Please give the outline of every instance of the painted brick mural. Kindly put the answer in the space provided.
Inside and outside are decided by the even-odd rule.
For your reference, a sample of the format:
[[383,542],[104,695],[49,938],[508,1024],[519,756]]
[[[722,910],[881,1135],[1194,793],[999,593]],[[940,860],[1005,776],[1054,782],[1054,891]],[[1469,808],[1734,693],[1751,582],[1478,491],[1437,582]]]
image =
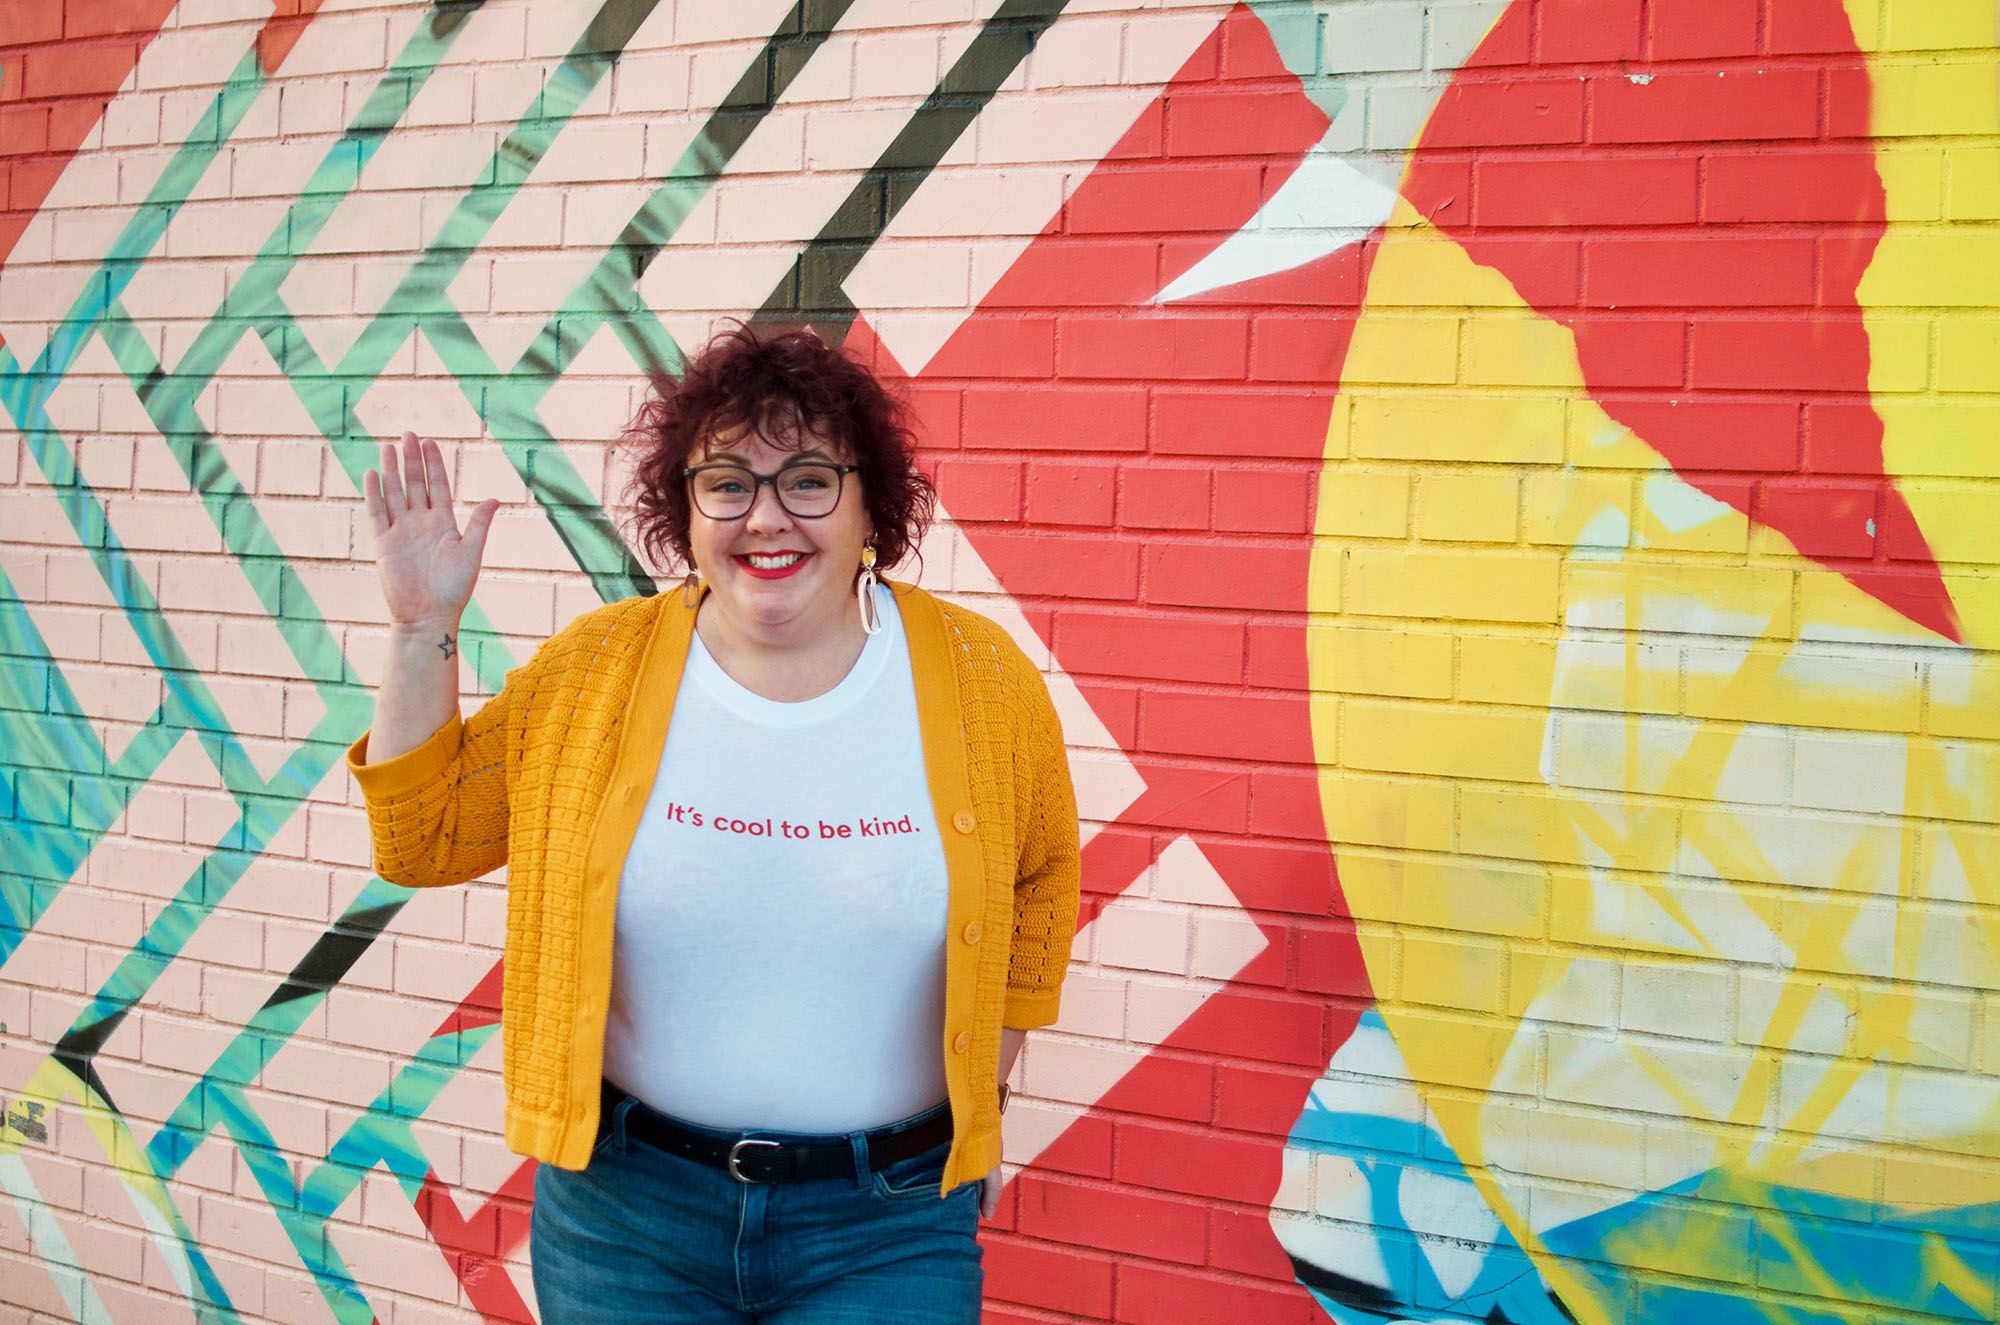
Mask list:
[[463,640],[468,705],[576,613],[659,583],[634,555],[617,440],[651,371],[671,373],[729,317],[807,321],[908,386],[946,515],[923,550],[922,581],[1000,618],[1045,669],[1063,715],[1085,823],[1085,905],[1061,1024],[1030,1038],[1006,1124],[1007,1194],[985,1241],[988,1321],[1937,1325],[2000,1313],[2000,582],[2000,36],[1991,0],[1302,0],[1232,6],[1069,0],[0,0],[0,1313],[28,1321],[527,1322],[529,1166],[501,1144],[497,1007],[505,877],[415,895],[372,876],[362,803],[339,757],[368,723],[386,632],[358,492],[377,440],[408,428],[443,439],[461,498],[504,501]]

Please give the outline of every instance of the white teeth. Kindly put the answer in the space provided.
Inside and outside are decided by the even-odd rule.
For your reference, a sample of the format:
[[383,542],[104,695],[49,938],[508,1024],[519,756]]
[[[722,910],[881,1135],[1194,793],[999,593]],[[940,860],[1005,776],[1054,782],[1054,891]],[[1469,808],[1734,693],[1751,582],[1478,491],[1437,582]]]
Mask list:
[[792,552],[772,555],[748,554],[748,560],[755,569],[777,569],[789,566],[803,559],[804,553]]

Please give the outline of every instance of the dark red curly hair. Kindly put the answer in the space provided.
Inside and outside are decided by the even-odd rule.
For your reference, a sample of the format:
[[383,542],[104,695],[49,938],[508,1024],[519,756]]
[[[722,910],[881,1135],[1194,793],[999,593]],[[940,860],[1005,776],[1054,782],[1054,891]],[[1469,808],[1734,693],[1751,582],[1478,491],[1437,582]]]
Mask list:
[[699,462],[709,440],[748,427],[775,448],[794,451],[818,441],[830,443],[860,468],[856,476],[872,527],[878,570],[894,567],[914,549],[929,524],[935,505],[934,488],[914,465],[914,438],[905,406],[862,364],[806,329],[758,330],[741,323],[719,335],[688,364],[679,380],[656,374],[650,395],[624,437],[637,456],[628,491],[633,498],[639,542],[658,565],[692,565],[689,533],[691,510],[684,468]]

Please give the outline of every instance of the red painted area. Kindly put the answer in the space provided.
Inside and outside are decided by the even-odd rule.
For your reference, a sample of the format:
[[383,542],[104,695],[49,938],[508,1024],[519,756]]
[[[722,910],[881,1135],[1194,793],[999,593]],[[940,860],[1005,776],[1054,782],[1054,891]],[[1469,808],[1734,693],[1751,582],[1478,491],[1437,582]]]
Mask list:
[[0,263],[8,257],[66,166],[173,7],[173,0],[0,0]]
[[489,970],[465,997],[458,1008],[448,1015],[433,1034],[432,1038],[448,1034],[499,1024],[502,1001],[504,963],[497,959]]
[[[1282,1145],[1321,1070],[1368,1000],[1358,944],[1338,920],[1338,888],[1318,806],[1304,673],[1311,516],[1332,400],[1366,276],[1366,252],[1347,248],[1302,267],[1162,306],[1154,296],[1245,224],[1324,133],[1326,120],[1280,63],[1264,25],[1240,7],[1223,24],[913,382],[943,502],[982,560],[1021,606],[1144,781],[1141,795],[1084,849],[1085,924],[1188,833],[1267,939],[1266,951],[1176,1028],[1023,1176],[1003,1210],[1003,1224],[1026,1238],[1193,1266],[1201,1308],[1217,1319],[1279,1319],[1311,1309],[1264,1217],[1236,1232],[1232,1265],[1204,1259],[1215,1199],[1266,1205],[1280,1185]],[[1038,1254],[1010,1243],[988,1277],[992,1297],[1033,1307],[1048,1304],[1029,1276]],[[1217,1071],[1241,1058],[1264,1060],[1258,1073],[1232,1078],[1229,1117],[1218,1115]],[[900,373],[863,319],[850,332],[849,347]],[[1268,636],[1261,664],[1280,684],[1248,675],[1252,623]],[[1324,919],[1307,949],[1293,946],[1300,914]],[[1161,1310],[1178,1280],[1131,1290]],[[1284,770],[1316,788],[1301,796]]]
[[[467,1300],[487,1323],[516,1322],[531,1325],[534,1319],[503,1263],[528,1237],[535,1161],[523,1160],[495,1194],[467,1214],[435,1172],[427,1173],[415,1203],[416,1212],[464,1289]],[[433,1037],[499,1024],[504,964],[497,960],[455,1010],[441,1022]]]
[[535,1319],[507,1271],[503,1260],[526,1240],[535,1162],[524,1160],[494,1196],[466,1214],[434,1171],[427,1173],[414,1203],[417,1214],[464,1289],[468,1302],[486,1322],[515,1322],[531,1325]]
[[[0,0],[0,263],[4,263],[63,172],[174,7],[175,0]],[[265,72],[274,71],[289,53],[323,0],[279,0],[256,40]]]
[[[1886,227],[1884,191],[1871,154],[1839,139],[1866,128],[1869,85],[1839,0],[1807,0],[1783,6],[1768,38],[1776,50],[1807,49],[1853,58],[1854,68],[1805,69],[1757,56],[1748,6],[1723,0],[1544,0],[1513,5],[1443,97],[1414,157],[1406,190],[1411,201],[1479,261],[1505,274],[1533,307],[1573,330],[1586,382],[1605,411],[1660,451],[1689,482],[1771,528],[1916,623],[1957,639],[1956,613],[1928,549],[1892,575],[1881,529],[1918,530],[1906,500],[1884,468],[1882,423],[1869,402],[1870,349],[1856,290]],[[1610,68],[1506,70],[1533,41],[1544,63],[1618,61]],[[1464,201],[1467,148],[1519,144],[1522,151],[1479,153],[1470,207]],[[1813,433],[1809,421],[1829,405],[1841,410],[1838,424]],[[1695,55],[1710,58],[1698,71],[1666,62]]]
[[276,71],[287,58],[324,0],[274,0],[273,13],[258,38],[259,63],[267,75]]

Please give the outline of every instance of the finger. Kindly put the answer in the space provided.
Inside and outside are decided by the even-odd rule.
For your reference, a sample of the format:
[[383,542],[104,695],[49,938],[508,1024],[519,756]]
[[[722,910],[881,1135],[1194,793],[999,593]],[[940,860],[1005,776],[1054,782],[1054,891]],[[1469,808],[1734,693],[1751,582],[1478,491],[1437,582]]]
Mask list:
[[[452,513],[452,496],[444,458],[438,444],[433,440],[425,440],[422,445],[425,467],[427,488],[433,507]],[[453,519],[454,527],[456,523],[454,514]]]
[[374,534],[378,539],[391,527],[387,508],[383,498],[380,475],[374,469],[364,472],[363,489],[364,507]]
[[406,432],[403,436],[403,452],[406,486],[412,510],[423,509],[436,505],[431,499],[426,480],[421,445],[414,433]]
[[408,504],[399,469],[395,447],[389,443],[383,443],[381,447],[382,462],[380,472],[384,500],[391,523],[397,515],[408,509]]

